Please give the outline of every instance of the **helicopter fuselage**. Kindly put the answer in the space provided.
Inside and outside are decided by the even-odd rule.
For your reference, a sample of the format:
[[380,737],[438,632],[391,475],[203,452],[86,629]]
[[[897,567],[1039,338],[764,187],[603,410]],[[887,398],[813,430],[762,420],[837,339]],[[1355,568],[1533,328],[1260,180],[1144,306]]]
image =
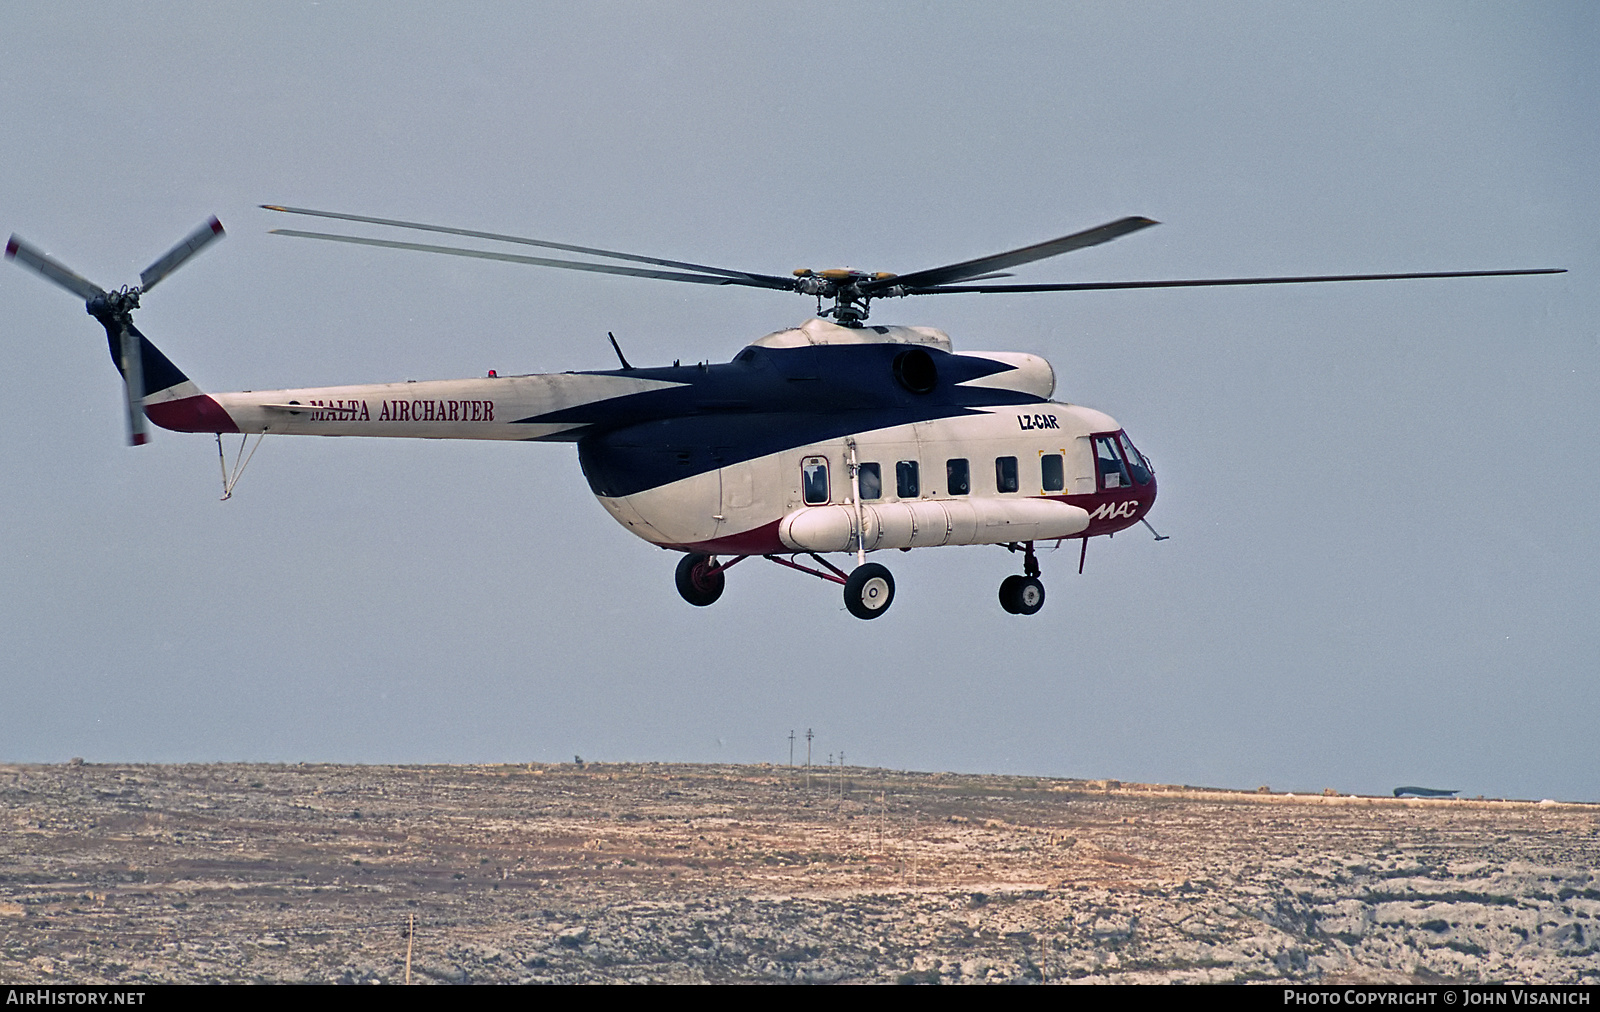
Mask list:
[[1012,543],[1113,533],[1140,521],[1155,500],[1155,476],[1112,418],[1090,408],[1053,401],[1054,374],[1046,360],[1026,353],[954,352],[942,331],[918,327],[841,327],[819,319],[757,340],[728,363],[203,395],[185,380],[159,391],[165,358],[148,343],[146,413],[157,425],[187,431],[575,442],[591,491],[617,522],[650,543],[691,553],[740,555]]

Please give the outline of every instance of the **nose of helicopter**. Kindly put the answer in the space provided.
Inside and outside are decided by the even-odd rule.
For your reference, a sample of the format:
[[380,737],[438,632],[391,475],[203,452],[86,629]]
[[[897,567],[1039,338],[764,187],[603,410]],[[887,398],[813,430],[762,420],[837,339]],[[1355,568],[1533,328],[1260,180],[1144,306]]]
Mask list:
[[1140,508],[1138,516],[1142,519],[1152,506],[1157,494],[1157,483],[1153,468],[1148,459],[1135,447],[1125,430],[1121,434],[1121,441],[1136,488],[1140,491]]
[[[1152,508],[1157,497],[1158,483],[1153,468],[1148,459],[1134,447],[1124,432],[1123,441],[1128,453],[1130,468],[1136,471],[1142,469],[1146,482],[1141,486],[1136,486],[1139,491],[1139,506],[1135,516],[1135,522],[1145,521]],[[1163,536],[1156,534],[1157,540],[1164,540]]]
[[1106,506],[1108,517],[1114,510],[1124,518],[1117,529],[1132,525],[1144,519],[1152,507],[1157,495],[1157,483],[1151,463],[1134,445],[1125,430],[1094,437],[1095,448],[1102,492],[1116,496],[1115,504]]

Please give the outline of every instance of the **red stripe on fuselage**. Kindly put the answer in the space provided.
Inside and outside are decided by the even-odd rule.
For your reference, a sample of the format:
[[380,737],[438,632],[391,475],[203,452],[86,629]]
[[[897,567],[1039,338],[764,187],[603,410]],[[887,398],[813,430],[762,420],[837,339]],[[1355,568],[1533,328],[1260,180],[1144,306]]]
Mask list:
[[1075,494],[1049,495],[1044,498],[1060,501],[1085,509],[1090,515],[1090,524],[1083,534],[1074,536],[1085,538],[1116,533],[1135,525],[1151,510],[1156,497],[1156,483],[1153,477],[1148,484],[1081,495]]
[[[1089,528],[1073,538],[1085,538],[1116,533],[1137,524],[1150,510],[1156,497],[1156,484],[1153,479],[1148,485],[1081,495],[1050,495],[1039,497],[1080,507],[1092,514]],[[698,542],[662,546],[670,549],[707,554],[759,555],[792,553],[793,549],[784,546],[778,535],[779,520],[744,532]]]
[[740,533],[693,543],[662,546],[669,548],[690,552],[709,554],[757,555],[790,553],[794,550],[785,547],[778,535],[779,521],[773,521],[759,527]]
[[147,404],[144,409],[146,416],[157,425],[170,430],[184,432],[239,433],[237,425],[220,405],[210,396],[202,394],[196,396],[154,404]]

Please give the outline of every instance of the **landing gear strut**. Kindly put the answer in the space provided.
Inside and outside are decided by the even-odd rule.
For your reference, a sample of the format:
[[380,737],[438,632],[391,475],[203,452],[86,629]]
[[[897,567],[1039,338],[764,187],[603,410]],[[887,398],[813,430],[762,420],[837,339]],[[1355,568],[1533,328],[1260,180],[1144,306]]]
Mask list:
[[[893,599],[895,590],[893,577],[887,568],[875,563],[864,563],[848,574],[816,554],[807,552],[807,556],[823,568],[817,569],[774,555],[762,556],[769,561],[843,586],[846,609],[860,619],[874,619],[885,613]],[[675,577],[677,590],[686,602],[703,608],[717,601],[725,589],[725,571],[750,556],[737,556],[720,564],[716,557],[701,553],[685,554],[677,565]]]
[[768,560],[784,567],[797,570],[843,586],[846,609],[855,617],[866,620],[876,618],[886,612],[894,596],[894,580],[888,569],[882,565],[874,563],[863,563],[848,575],[815,553],[804,553],[824,569],[815,569],[775,555],[763,556]]
[[[1033,615],[1042,608],[1045,597],[1044,588],[1039,578],[1040,570],[1031,541],[1022,546],[1024,553],[1024,575],[1012,575],[1003,581],[999,590],[999,601],[1005,611],[1012,614]],[[1013,552],[1017,550],[1016,544],[1006,546]]]

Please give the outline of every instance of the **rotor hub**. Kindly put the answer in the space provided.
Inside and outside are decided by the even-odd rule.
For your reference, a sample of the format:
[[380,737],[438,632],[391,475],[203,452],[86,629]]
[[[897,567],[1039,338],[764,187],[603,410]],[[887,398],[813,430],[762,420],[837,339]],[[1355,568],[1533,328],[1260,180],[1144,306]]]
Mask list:
[[[820,271],[799,268],[793,272],[796,278],[795,287],[798,292],[817,297],[819,317],[831,317],[842,326],[858,326],[868,317],[870,301],[875,296],[863,290],[863,283],[884,280],[895,277],[893,273],[872,273],[849,269],[831,269]],[[874,294],[879,295],[896,295],[902,293],[894,288]],[[823,300],[832,300],[832,306],[822,306]]]
[[99,320],[118,320],[126,322],[130,319],[132,311],[139,308],[141,291],[138,286],[126,287],[102,293],[86,301],[86,312]]

